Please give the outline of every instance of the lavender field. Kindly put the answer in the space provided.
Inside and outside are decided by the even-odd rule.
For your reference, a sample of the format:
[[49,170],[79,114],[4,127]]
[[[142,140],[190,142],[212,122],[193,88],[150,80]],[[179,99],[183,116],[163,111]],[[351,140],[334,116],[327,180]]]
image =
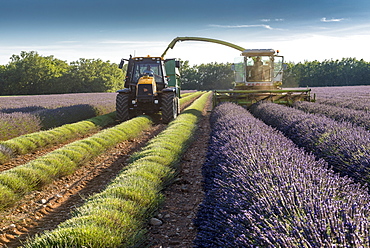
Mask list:
[[370,197],[366,187],[354,183],[350,177],[342,177],[329,169],[328,163],[301,149],[280,132],[254,117],[241,107],[230,103],[226,103],[217,107],[213,112],[211,118],[212,132],[206,162],[203,167],[205,198],[200,208],[195,222],[199,231],[195,241],[196,247],[369,247],[370,213]]
[[370,111],[364,110],[360,110],[343,107],[316,102],[317,103],[305,102],[297,102],[293,104],[295,108],[302,110],[306,112],[326,116],[340,122],[349,122],[356,126],[364,127],[365,129],[370,130]]
[[[311,88],[316,97],[317,102],[299,102],[291,106],[260,102],[247,109],[232,103],[223,103],[213,109],[210,116],[210,133],[205,162],[202,166],[204,198],[199,206],[194,223],[197,231],[194,247],[352,247],[370,247],[370,119],[369,106],[370,86]],[[40,96],[0,97],[0,148],[11,157],[15,154],[15,139],[3,141],[12,135],[17,137],[22,132],[33,132],[76,121],[107,113],[115,123],[115,92]],[[99,208],[95,206],[84,213],[90,214],[92,209],[100,210],[90,220],[98,220],[97,229],[99,235],[91,235],[86,226],[85,218],[77,215],[75,229],[70,229],[73,218],[52,235],[46,234],[43,238],[55,237],[55,242],[76,241],[75,236],[81,230],[81,237],[87,233],[87,243],[98,238],[105,244],[99,247],[119,247],[111,243],[102,227],[113,226],[112,233],[117,232],[117,240],[121,240],[125,231],[121,232],[120,228],[131,227],[125,221],[117,222],[115,217],[104,218],[104,223],[99,218],[101,214],[122,213],[122,207]],[[81,146],[72,143],[50,153],[46,157],[61,166],[59,170],[68,171],[73,167],[60,159],[65,157],[73,162],[98,153],[84,148],[91,145],[100,151],[118,137],[117,132],[125,137],[127,131],[136,131],[131,126],[118,131],[113,126],[111,134],[109,129],[80,141]],[[137,184],[139,192],[151,193],[149,197],[156,196],[143,185],[143,178],[148,178],[148,186],[156,181],[151,173],[163,174],[159,164],[163,163],[164,147],[172,148],[167,152],[170,158],[176,145],[172,144],[175,139],[166,137],[163,143],[153,144],[153,149],[160,152],[157,163],[150,157],[148,166],[154,165],[147,174],[140,171],[137,181],[124,180],[118,189],[126,183],[130,189]],[[21,166],[3,174],[1,180],[5,183],[17,180],[34,168],[39,172],[45,171],[42,158],[31,161],[26,169]],[[10,187],[4,185],[0,193],[7,202],[8,187],[19,195],[23,182]],[[44,142],[44,130],[39,138],[26,137],[31,146],[37,142]],[[174,134],[187,136],[184,127],[186,121],[178,125]],[[202,112],[196,107],[192,111],[184,112],[184,116]],[[145,201],[145,193],[134,196],[141,202]],[[143,154],[137,153],[133,158],[142,160],[148,149]],[[23,149],[26,138],[19,142],[19,150]],[[127,204],[129,211],[140,209]],[[69,126],[65,132],[76,133]],[[22,175],[15,177],[13,171],[19,171]],[[52,176],[40,177],[47,182]],[[175,121],[182,120],[181,114]],[[31,247],[52,247],[43,245]],[[6,148],[5,143],[13,144]],[[23,188],[30,190],[32,185]],[[181,160],[176,154],[176,161]],[[133,216],[131,211],[127,218]],[[149,119],[144,122],[152,123]],[[32,183],[40,181],[35,179]]]
[[350,176],[361,182],[368,182],[370,178],[370,132],[363,128],[355,126],[347,122],[338,122],[330,118],[324,116],[306,113],[303,111],[285,106],[271,103],[261,103],[250,109],[254,116],[262,120],[267,124],[281,131],[299,146],[304,148],[318,157],[323,158],[336,170],[342,173]]
[[370,86],[349,86],[347,87],[322,87],[312,88],[312,93],[316,94],[316,98],[318,103],[320,103],[342,107],[354,109],[359,110],[363,110],[368,112],[370,107]]
[[92,105],[98,109],[102,111],[110,104],[115,103],[115,99],[116,93],[77,93],[75,94],[67,94],[45,95],[16,96],[6,97],[0,97],[0,110],[7,113],[14,112],[17,110],[23,110],[27,111],[27,108],[32,108],[36,107],[43,108],[52,109],[74,105],[83,104],[88,104]]
[[253,106],[249,111],[231,103],[224,103],[214,109],[211,116],[211,125],[212,129],[206,161],[203,168],[205,198],[199,209],[195,223],[198,229],[198,233],[195,243],[195,247],[370,247],[370,197],[368,184],[370,180],[370,157],[369,106],[370,86],[313,88],[317,101],[297,103],[291,107],[269,103],[260,103]]
[[115,93],[81,93],[79,94],[45,95],[29,96],[0,97],[0,140],[7,140],[21,135],[51,128],[105,114],[115,111]]

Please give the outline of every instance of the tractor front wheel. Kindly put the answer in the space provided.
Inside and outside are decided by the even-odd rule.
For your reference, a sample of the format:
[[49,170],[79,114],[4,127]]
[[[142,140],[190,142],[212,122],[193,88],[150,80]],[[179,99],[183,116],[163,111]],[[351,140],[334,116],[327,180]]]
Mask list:
[[130,119],[130,115],[129,104],[130,98],[129,94],[118,94],[116,98],[116,111],[117,119],[120,121],[126,121]]
[[173,93],[164,93],[162,96],[162,102],[161,106],[162,116],[162,122],[166,124],[167,124],[171,121],[177,117],[179,108],[179,100],[177,96]]

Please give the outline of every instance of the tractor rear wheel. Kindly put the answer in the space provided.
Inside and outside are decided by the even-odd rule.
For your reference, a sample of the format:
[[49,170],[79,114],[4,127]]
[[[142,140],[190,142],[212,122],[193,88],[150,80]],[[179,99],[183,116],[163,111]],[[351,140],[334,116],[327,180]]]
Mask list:
[[130,97],[129,94],[118,94],[116,98],[116,111],[117,119],[120,121],[126,121],[130,119],[129,100]]
[[161,106],[162,116],[162,122],[167,124],[171,121],[177,117],[179,108],[179,100],[177,96],[173,93],[164,93],[162,96],[162,102]]

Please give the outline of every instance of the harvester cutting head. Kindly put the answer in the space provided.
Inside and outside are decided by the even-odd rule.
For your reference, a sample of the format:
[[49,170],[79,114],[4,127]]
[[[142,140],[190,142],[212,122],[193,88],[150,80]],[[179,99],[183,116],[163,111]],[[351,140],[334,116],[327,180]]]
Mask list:
[[269,101],[281,104],[285,104],[289,105],[296,101],[311,101],[310,93],[310,89],[288,90],[283,90],[281,89],[284,65],[283,57],[278,54],[280,52],[272,49],[245,49],[241,54],[242,56],[235,59],[235,63],[232,65],[232,69],[235,73],[235,81],[233,90],[214,90],[214,106],[222,102],[233,102],[247,107],[259,101]]

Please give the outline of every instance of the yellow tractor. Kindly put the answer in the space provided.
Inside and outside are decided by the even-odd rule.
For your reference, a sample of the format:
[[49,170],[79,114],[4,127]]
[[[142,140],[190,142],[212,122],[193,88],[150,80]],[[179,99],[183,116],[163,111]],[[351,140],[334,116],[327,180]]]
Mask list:
[[118,121],[126,121],[136,116],[143,114],[151,115],[161,113],[161,118],[163,123],[168,123],[177,117],[180,111],[180,106],[179,102],[180,94],[180,85],[178,68],[180,67],[180,62],[175,59],[163,59],[163,57],[153,57],[149,56],[143,57],[131,57],[128,59],[122,59],[119,66],[122,70],[125,61],[128,61],[127,71],[125,80],[124,89],[118,90],[116,98],[116,110]]
[[222,102],[233,102],[247,107],[259,101],[270,101],[276,103],[289,105],[296,101],[314,101],[310,95],[311,89],[281,89],[284,66],[284,57],[279,55],[279,52],[272,49],[246,49],[237,45],[228,42],[215,39],[196,37],[177,37],[170,43],[162,55],[162,57],[166,54],[168,50],[173,48],[178,41],[199,41],[210,42],[228,46],[241,52],[241,56],[236,58],[232,65],[232,69],[235,73],[235,84],[233,89],[227,90],[214,90],[213,102],[214,106]]

